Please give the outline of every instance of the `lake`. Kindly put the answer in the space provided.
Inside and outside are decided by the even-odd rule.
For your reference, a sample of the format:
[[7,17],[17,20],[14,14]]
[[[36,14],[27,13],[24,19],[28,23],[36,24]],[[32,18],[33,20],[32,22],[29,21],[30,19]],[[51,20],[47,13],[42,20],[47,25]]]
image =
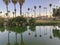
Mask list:
[[35,27],[31,26],[26,26],[28,27],[12,27],[4,28],[0,28],[0,45],[60,45],[60,26],[33,26]]

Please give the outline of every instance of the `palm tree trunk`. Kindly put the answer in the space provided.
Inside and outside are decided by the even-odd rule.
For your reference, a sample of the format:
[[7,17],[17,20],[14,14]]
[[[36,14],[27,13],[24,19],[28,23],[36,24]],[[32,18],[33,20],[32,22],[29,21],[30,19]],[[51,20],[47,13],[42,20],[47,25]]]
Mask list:
[[50,19],[51,17],[51,6],[50,8]]
[[23,36],[21,32],[21,45],[25,44],[24,43],[23,40]]
[[17,33],[15,34],[16,36],[16,44],[17,42]]
[[14,15],[13,13],[13,17],[14,19]]
[[7,13],[7,17],[8,15],[8,5],[6,5]]
[[9,42],[9,30],[8,32],[8,44]]
[[35,19],[36,17],[36,8],[34,11]]
[[20,5],[20,16],[22,16],[22,5]]
[[39,16],[41,16],[41,7],[39,10]]
[[14,8],[15,16],[16,18],[16,5],[14,5]]
[[45,8],[45,13],[46,11],[45,15],[47,16],[47,8]]

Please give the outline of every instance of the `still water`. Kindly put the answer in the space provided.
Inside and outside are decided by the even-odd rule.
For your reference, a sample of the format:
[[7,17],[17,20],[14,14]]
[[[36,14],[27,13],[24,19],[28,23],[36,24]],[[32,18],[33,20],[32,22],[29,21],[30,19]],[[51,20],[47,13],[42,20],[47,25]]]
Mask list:
[[32,27],[34,26],[30,27],[32,26],[29,26],[25,27],[22,28],[20,27],[15,27],[5,28],[7,29],[3,28],[0,28],[0,45],[60,45],[60,30],[59,26],[38,26]]

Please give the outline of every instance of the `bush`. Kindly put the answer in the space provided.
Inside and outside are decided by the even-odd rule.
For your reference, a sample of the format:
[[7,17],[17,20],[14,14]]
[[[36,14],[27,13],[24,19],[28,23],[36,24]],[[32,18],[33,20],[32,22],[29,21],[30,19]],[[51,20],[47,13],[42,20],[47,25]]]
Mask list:
[[2,18],[0,18],[0,26],[3,26],[4,22],[4,19]]
[[29,21],[29,25],[35,25],[35,21],[36,22],[34,18],[31,18]]
[[10,24],[8,25],[19,26],[25,26],[27,22],[26,18],[18,16],[19,17],[17,17],[10,19],[9,19],[8,23]]

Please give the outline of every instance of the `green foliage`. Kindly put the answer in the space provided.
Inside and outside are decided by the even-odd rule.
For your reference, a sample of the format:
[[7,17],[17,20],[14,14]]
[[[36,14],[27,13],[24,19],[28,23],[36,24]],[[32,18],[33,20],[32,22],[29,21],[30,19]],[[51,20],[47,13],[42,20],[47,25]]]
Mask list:
[[10,42],[8,42],[7,45],[10,45]]
[[0,31],[3,32],[5,31],[5,28],[4,27],[0,27]]
[[53,8],[53,16],[58,17],[60,17],[60,7],[58,8]]
[[9,19],[8,24],[9,22],[9,26],[26,26],[27,24],[31,25],[35,25],[35,19],[34,18],[30,18],[28,21],[30,22],[28,24],[27,22],[27,18],[20,16],[22,17],[19,16],[14,18]]
[[31,26],[28,28],[32,30],[30,31],[35,31],[35,26]]
[[13,44],[16,45],[20,45],[17,43]]
[[27,23],[26,18],[22,17],[18,16],[20,17],[17,17],[16,16],[15,21],[21,23],[19,24],[23,23],[26,23],[26,21]]
[[9,32],[9,30],[17,33],[21,33],[26,31],[27,29],[26,25],[25,27],[10,27],[6,28],[8,29]]
[[0,18],[0,26],[3,26],[4,20],[3,18]]
[[27,22],[26,18],[18,16],[19,17],[16,17],[8,20],[10,21],[8,21],[9,25],[17,26],[15,25],[20,26],[25,26]]
[[54,31],[53,29],[53,35],[54,37],[58,37],[60,40],[60,30],[55,29]]
[[14,18],[12,18],[8,20],[9,27],[10,26],[15,26],[15,23]]
[[33,18],[32,17],[29,21],[29,25],[35,25],[35,19]]

